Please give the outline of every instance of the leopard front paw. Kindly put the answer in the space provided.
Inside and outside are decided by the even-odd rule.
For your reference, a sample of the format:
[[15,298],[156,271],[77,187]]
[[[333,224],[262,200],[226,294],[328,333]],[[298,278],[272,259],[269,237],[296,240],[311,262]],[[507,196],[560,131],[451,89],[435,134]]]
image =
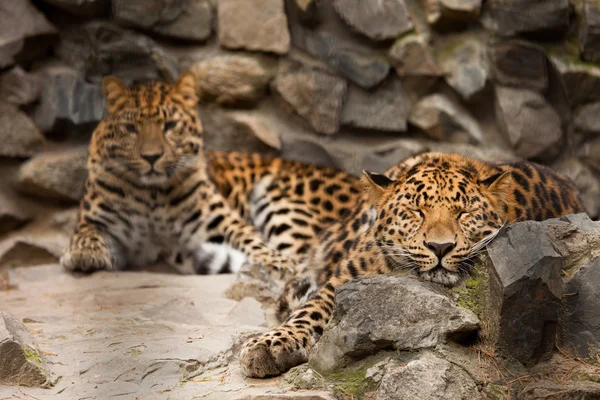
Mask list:
[[106,247],[100,245],[84,247],[72,246],[64,252],[60,259],[60,263],[65,268],[72,271],[91,272],[101,270],[109,270],[116,269],[110,253]]
[[263,262],[263,264],[267,269],[272,277],[276,279],[283,280],[287,280],[296,274],[296,264],[288,258],[278,256],[266,258]]
[[252,339],[245,343],[240,353],[240,362],[243,372],[247,377],[256,378],[262,378],[279,375],[287,371],[293,367],[308,361],[308,352],[304,347],[294,340],[288,337],[282,336],[276,336],[270,333],[258,338]]

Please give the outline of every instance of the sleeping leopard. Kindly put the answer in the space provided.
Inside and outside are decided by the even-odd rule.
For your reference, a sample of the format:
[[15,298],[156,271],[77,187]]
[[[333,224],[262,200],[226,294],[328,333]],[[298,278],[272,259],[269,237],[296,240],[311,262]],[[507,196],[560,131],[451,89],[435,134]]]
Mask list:
[[260,263],[279,280],[294,273],[296,263],[302,259],[319,233],[330,223],[348,215],[361,195],[357,179],[343,172],[328,168],[318,168],[290,161],[243,153],[204,152],[203,129],[196,108],[198,101],[195,75],[187,71],[175,83],[153,82],[138,83],[129,87],[115,77],[106,77],[101,86],[106,102],[107,114],[92,134],[87,165],[89,172],[80,206],[76,230],[61,258],[61,264],[69,270],[88,272],[99,270],[119,270],[128,266],[145,265],[162,259],[182,274],[226,273],[236,272],[246,260]]
[[249,377],[264,377],[278,375],[299,364],[307,361],[309,352],[321,335],[332,314],[334,304],[335,288],[356,277],[389,273],[395,270],[412,270],[423,280],[454,286],[469,274],[477,256],[505,224],[522,220],[541,220],[584,211],[577,189],[573,182],[543,166],[527,162],[491,164],[453,154],[426,153],[399,163],[383,175],[365,172],[362,181],[363,195],[349,216],[328,226],[319,236],[317,242],[298,269],[298,275],[289,281],[278,303],[278,315],[284,322],[272,331],[248,341],[241,347],[240,360],[243,372]]

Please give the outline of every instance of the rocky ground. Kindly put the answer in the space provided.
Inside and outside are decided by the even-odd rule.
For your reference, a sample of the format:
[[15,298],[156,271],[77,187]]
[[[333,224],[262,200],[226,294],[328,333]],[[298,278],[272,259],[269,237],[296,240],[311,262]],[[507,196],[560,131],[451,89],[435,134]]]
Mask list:
[[[161,272],[146,272],[98,273],[91,276],[74,276],[66,272],[57,264],[12,269],[9,275],[10,289],[0,292],[1,310],[9,310],[26,328],[38,347],[28,355],[33,361],[38,357],[47,373],[43,388],[0,386],[0,398],[17,399],[241,399],[248,396],[286,393],[289,386],[279,379],[247,380],[242,377],[234,355],[241,340],[250,333],[265,330],[265,317],[259,302],[251,298],[235,301],[225,297],[226,290],[235,279],[234,275],[204,276],[182,276]],[[327,393],[320,391],[301,391],[298,398],[328,399]],[[0,355],[8,357],[8,348],[0,316]],[[21,368],[21,384],[37,377],[32,371]],[[8,367],[0,360],[0,376]]]

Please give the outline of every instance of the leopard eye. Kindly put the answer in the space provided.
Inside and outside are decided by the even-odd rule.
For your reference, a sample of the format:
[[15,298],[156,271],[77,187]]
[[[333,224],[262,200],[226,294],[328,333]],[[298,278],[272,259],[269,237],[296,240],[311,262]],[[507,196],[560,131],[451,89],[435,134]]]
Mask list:
[[165,131],[168,131],[172,129],[177,125],[177,121],[169,121],[165,123],[164,128]]
[[466,216],[470,214],[471,213],[464,211],[462,211],[457,214],[457,220],[459,220],[464,216]]
[[124,126],[125,130],[129,133],[137,133],[137,129],[135,125],[133,124],[124,124]]

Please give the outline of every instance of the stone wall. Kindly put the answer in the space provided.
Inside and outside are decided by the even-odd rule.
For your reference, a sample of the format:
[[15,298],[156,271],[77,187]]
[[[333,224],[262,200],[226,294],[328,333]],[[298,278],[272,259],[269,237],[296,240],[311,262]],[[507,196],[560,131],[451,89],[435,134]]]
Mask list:
[[589,215],[600,215],[600,45],[600,5],[597,1],[567,0],[251,0],[16,0],[0,3],[0,174],[0,236],[0,266],[14,262],[15,248],[42,249],[38,259],[55,258],[67,239],[85,177],[86,143],[105,110],[99,86],[102,76],[113,74],[128,82],[150,79],[174,80],[181,71],[189,68],[197,74],[202,105],[198,108],[207,134],[207,148],[266,152],[293,159],[342,168],[358,175],[362,169],[382,171],[404,158],[428,150],[456,152],[488,160],[525,158],[547,164],[573,178],[581,189]]

